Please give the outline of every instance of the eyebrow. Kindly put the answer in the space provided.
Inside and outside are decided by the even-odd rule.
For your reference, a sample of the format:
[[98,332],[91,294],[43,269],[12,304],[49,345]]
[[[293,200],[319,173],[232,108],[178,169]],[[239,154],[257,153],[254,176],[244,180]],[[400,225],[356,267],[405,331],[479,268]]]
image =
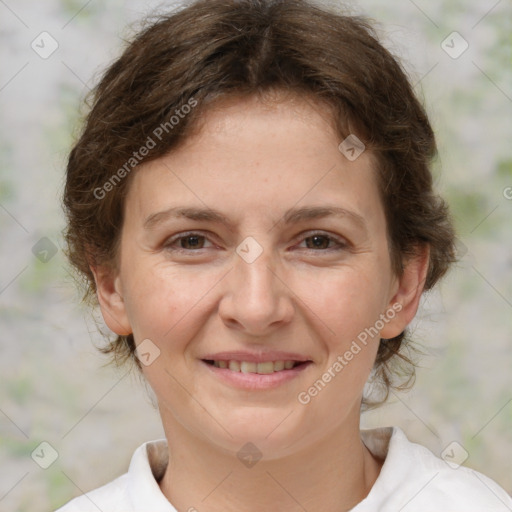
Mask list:
[[[225,215],[218,211],[210,208],[184,207],[173,207],[163,211],[157,212],[150,215],[146,218],[143,225],[144,229],[149,230],[154,229],[157,225],[174,218],[184,218],[196,221],[206,221],[226,225],[231,231],[234,227],[234,223],[228,219]],[[285,225],[290,225],[309,220],[319,219],[329,217],[348,218],[366,232],[367,226],[365,219],[360,215],[354,212],[340,207],[332,206],[306,206],[308,207],[292,208],[287,211],[282,218]]]

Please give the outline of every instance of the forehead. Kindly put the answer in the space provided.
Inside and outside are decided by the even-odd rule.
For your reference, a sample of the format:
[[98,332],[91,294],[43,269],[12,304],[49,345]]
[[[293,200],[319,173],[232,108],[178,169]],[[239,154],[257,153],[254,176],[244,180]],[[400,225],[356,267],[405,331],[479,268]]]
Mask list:
[[156,210],[185,205],[207,207],[218,210],[229,210],[238,214],[278,215],[294,206],[328,203],[358,212],[363,216],[382,215],[374,170],[374,158],[370,151],[364,151],[355,161],[350,161],[338,148],[343,139],[336,133],[330,109],[321,103],[297,96],[267,100],[252,96],[216,102],[204,111],[195,129],[180,146],[167,155],[139,167],[134,176],[127,199],[132,211],[145,218]]
[[327,102],[323,101],[309,93],[302,93],[280,89],[266,91],[259,94],[242,94],[235,93],[218,97],[207,101],[203,106],[202,114],[192,131],[197,135],[205,133],[205,127],[210,131],[215,128],[220,131],[234,124],[244,124],[248,119],[255,120],[272,121],[275,116],[309,124],[324,130],[334,131],[333,114],[333,108]]

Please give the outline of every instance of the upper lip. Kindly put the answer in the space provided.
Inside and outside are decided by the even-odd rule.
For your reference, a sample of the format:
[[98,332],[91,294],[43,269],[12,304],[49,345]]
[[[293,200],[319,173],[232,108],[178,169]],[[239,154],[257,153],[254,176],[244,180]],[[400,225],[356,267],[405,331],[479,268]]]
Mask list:
[[225,352],[212,353],[201,357],[202,360],[211,360],[215,361],[224,360],[228,361],[230,360],[252,362],[258,363],[272,361],[285,361],[289,360],[303,362],[310,361],[311,359],[303,355],[295,353],[280,351],[257,352],[235,351],[223,351]]

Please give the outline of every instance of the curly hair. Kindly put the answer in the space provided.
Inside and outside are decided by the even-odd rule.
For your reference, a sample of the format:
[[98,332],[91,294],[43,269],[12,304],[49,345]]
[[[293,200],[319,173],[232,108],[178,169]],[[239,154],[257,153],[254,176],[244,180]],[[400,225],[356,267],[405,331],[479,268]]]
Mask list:
[[[434,192],[431,164],[437,152],[434,134],[426,114],[401,64],[379,41],[371,21],[367,18],[339,13],[304,0],[199,0],[151,20],[127,45],[122,54],[105,72],[92,93],[92,101],[80,136],[69,154],[63,203],[67,218],[66,238],[68,258],[85,284],[85,299],[95,301],[96,288],[90,265],[116,266],[125,199],[133,174],[129,172],[139,165],[165,155],[186,138],[202,113],[216,99],[237,95],[265,94],[274,91],[288,91],[319,101],[329,107],[341,140],[353,132],[374,155],[381,199],[385,210],[391,261],[396,275],[402,274],[404,261],[425,244],[429,247],[430,257],[425,289],[431,289],[455,260],[454,233],[446,203]],[[381,339],[373,373],[385,391],[384,401],[391,386],[404,387],[414,377],[414,365],[403,351],[407,340],[405,331],[391,339]],[[141,368],[134,354],[135,344],[132,334],[116,338],[102,349],[120,364],[130,358]],[[157,136],[158,144],[144,144]],[[403,372],[403,362],[411,367]]]

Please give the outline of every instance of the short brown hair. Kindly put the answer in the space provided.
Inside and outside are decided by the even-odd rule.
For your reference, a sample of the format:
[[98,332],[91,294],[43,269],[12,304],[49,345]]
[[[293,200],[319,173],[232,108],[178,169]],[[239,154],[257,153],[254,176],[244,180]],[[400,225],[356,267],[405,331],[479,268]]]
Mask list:
[[[123,218],[124,201],[131,179],[130,170],[139,163],[139,150],[158,127],[166,127],[165,134],[140,161],[148,162],[166,154],[188,135],[202,112],[215,99],[232,95],[265,94],[272,91],[289,91],[320,101],[329,107],[341,141],[351,133],[356,134],[375,157],[380,192],[386,216],[391,259],[395,273],[401,274],[404,260],[425,243],[430,248],[430,262],[424,289],[429,289],[444,275],[454,258],[454,235],[446,204],[433,190],[430,166],[436,152],[435,138],[427,117],[400,63],[379,42],[372,24],[366,18],[335,13],[303,0],[200,0],[167,15],[160,15],[136,35],[120,57],[108,68],[92,93],[92,104],[79,139],[70,152],[63,200],[67,218],[66,240],[70,262],[84,279],[87,299],[95,298],[95,284],[90,265],[115,265]],[[392,339],[381,340],[374,371],[387,396],[390,386],[396,386],[396,362],[411,362],[403,352],[404,332]],[[133,335],[117,337],[104,351],[113,353],[118,362],[131,356],[137,364]],[[193,101],[197,105],[175,123],[170,120]],[[409,382],[415,371],[412,364],[407,374]]]

